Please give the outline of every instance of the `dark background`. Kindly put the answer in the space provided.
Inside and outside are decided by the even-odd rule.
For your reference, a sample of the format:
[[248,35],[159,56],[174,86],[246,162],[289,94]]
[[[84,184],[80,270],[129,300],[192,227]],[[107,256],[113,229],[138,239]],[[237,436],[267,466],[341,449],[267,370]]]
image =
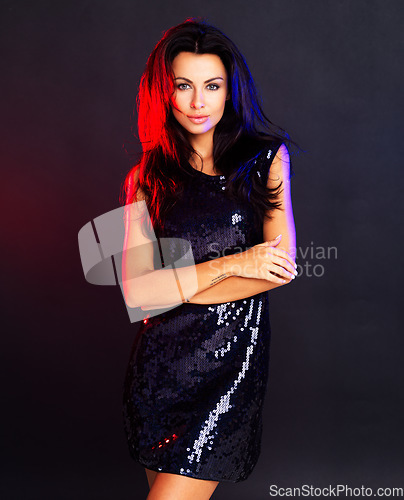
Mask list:
[[[144,469],[129,457],[121,415],[122,384],[137,325],[130,323],[119,287],[91,286],[84,278],[77,243],[78,230],[90,220],[118,207],[120,187],[131,164],[121,145],[131,139],[130,120],[141,74],[151,51],[166,29],[192,16],[204,16],[234,40],[246,58],[271,120],[287,130],[306,152],[293,157],[296,175],[291,183],[301,274],[291,285],[270,292],[272,333],[270,383],[266,402],[262,453],[256,469],[245,483],[219,485],[213,499],[268,499],[270,485],[282,487],[304,486],[404,487],[403,378],[403,327],[399,328],[403,240],[399,222],[403,174],[402,152],[403,80],[402,48],[403,4],[400,0],[228,1],[81,1],[1,2],[1,62],[2,250],[2,435],[1,487],[4,499],[145,499],[148,490]],[[337,258],[321,258],[314,253],[329,247],[337,248]]]

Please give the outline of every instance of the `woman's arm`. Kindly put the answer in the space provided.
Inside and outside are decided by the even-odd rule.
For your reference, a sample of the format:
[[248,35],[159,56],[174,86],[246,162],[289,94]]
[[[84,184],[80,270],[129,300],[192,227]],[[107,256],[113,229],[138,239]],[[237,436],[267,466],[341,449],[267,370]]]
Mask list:
[[[274,283],[263,279],[251,278],[246,278],[238,276],[230,276],[230,277],[212,288],[199,293],[192,297],[189,301],[190,302],[198,304],[211,304],[229,302],[235,301],[255,295],[283,285],[282,283]],[[292,278],[286,282],[292,281]]]
[[[278,186],[281,179],[283,181],[282,190],[277,201],[281,202],[280,209],[277,209],[272,212],[273,216],[271,220],[265,219],[263,227],[263,240],[268,241],[275,238],[276,235],[282,234],[280,242],[276,247],[284,250],[289,253],[294,261],[296,257],[296,237],[291,198],[290,177],[290,161],[288,151],[285,145],[282,144],[270,167],[270,173],[268,177],[267,186],[273,188]],[[275,283],[265,279],[249,278],[238,276],[230,276],[211,287],[205,289],[197,293],[190,298],[188,302],[199,304],[209,304],[229,302],[249,297],[258,293],[270,290],[283,285],[283,283]],[[290,277],[285,284],[291,283],[292,278]],[[141,308],[146,310],[146,307]]]
[[[272,189],[278,185],[280,180],[282,180],[282,191],[277,201],[281,202],[280,208],[273,211],[271,220],[265,219],[263,226],[263,241],[268,241],[275,238],[278,234],[282,234],[282,238],[276,248],[280,248],[288,252],[295,262],[296,256],[296,236],[291,197],[290,168],[290,160],[288,151],[286,146],[282,144],[272,162],[269,171],[267,186]],[[191,302],[203,304],[210,303],[228,302],[245,298],[261,292],[270,290],[284,285],[281,283],[275,283],[265,280],[235,276],[231,276],[226,280],[213,288],[203,291],[192,297]],[[285,284],[291,283],[292,279],[288,279]]]
[[[233,256],[226,256],[185,267],[172,268],[168,265],[163,269],[154,270],[154,253],[157,240],[154,232],[148,233],[142,229],[151,226],[144,194],[139,187],[136,192],[136,203],[127,203],[124,210],[125,235],[122,256],[122,284],[125,302],[130,307],[141,307],[145,309],[154,309],[179,304],[194,295],[216,285],[236,273],[232,271]],[[139,172],[135,171],[134,175],[129,184],[129,193],[137,184]]]
[[150,219],[143,193],[138,189],[136,195],[137,202],[126,205],[124,210],[125,228],[125,235],[122,256],[122,282],[125,301],[129,307],[142,307],[149,308],[164,307],[168,305],[179,304],[195,294],[201,292],[234,274],[231,269],[232,256],[226,256],[194,265],[174,269],[168,266],[163,269],[154,270],[154,248],[156,240],[155,234],[144,234],[143,229],[150,226]]

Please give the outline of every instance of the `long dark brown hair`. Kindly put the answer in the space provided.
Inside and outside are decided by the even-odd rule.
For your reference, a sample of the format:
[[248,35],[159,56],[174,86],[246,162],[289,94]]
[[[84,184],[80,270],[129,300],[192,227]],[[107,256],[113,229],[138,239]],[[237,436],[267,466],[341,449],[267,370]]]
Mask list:
[[[257,228],[263,221],[265,216],[272,218],[267,212],[279,208],[280,202],[274,201],[280,193],[282,182],[274,189],[267,188],[267,179],[251,174],[253,161],[264,148],[285,143],[289,150],[291,144],[299,147],[282,128],[271,122],[263,112],[251,74],[244,58],[234,43],[217,28],[207,23],[204,18],[189,18],[182,23],[167,30],[150,55],[140,82],[137,98],[138,132],[143,150],[126,177],[120,199],[121,204],[128,204],[137,201],[136,192],[139,187],[143,191],[155,234],[159,235],[163,228],[165,215],[181,195],[186,177],[191,174],[183,166],[195,151],[190,144],[183,128],[176,120],[171,109],[171,98],[174,91],[174,76],[172,65],[174,58],[182,51],[198,54],[214,54],[219,56],[227,72],[231,98],[226,101],[223,116],[216,126],[213,137],[213,156],[215,169],[226,176],[226,195],[234,199],[249,201],[255,210]],[[133,183],[133,173],[139,169],[138,181]],[[295,173],[290,163],[291,177]]]

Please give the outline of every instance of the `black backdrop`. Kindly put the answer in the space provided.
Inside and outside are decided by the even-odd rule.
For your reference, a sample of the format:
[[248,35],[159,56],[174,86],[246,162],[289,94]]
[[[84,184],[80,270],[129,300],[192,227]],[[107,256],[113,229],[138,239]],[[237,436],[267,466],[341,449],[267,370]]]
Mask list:
[[[129,164],[121,145],[130,139],[130,118],[140,77],[149,54],[165,30],[191,16],[202,15],[232,38],[244,54],[263,99],[264,108],[271,120],[287,129],[307,153],[292,157],[297,172],[291,183],[301,275],[290,285],[270,292],[272,335],[270,381],[266,404],[262,453],[256,469],[245,483],[218,485],[214,499],[266,499],[271,487],[314,486],[403,487],[403,329],[399,327],[400,278],[402,274],[402,235],[399,224],[402,182],[402,83],[403,3],[399,0],[279,0],[219,3],[210,1],[88,1],[77,2],[1,1],[2,119],[1,129],[2,181],[2,349],[2,488],[6,499],[145,499],[148,487],[143,469],[129,457],[121,419],[122,383],[137,325],[130,322],[118,287],[92,286],[84,280],[77,243],[78,230],[90,220],[119,206],[118,195]],[[318,253],[331,247],[337,250],[329,259]]]

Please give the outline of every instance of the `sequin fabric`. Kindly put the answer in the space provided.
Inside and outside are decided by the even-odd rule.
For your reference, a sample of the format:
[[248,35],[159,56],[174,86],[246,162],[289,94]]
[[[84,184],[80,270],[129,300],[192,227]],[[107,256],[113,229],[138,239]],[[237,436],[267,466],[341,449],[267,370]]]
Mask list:
[[[221,304],[206,305],[186,303],[142,322],[135,338],[124,382],[123,401],[124,426],[131,457],[150,470],[179,474],[200,479],[235,482],[247,479],[257,462],[260,452],[262,429],[262,413],[269,370],[270,327],[267,291],[247,298]],[[262,241],[262,236],[254,228],[252,207],[226,198],[226,178],[220,175],[212,176],[199,171],[187,184],[182,197],[167,217],[164,238],[183,238],[191,242],[195,263],[242,251]],[[255,161],[256,175],[268,175],[268,169],[277,149],[267,149]]]

